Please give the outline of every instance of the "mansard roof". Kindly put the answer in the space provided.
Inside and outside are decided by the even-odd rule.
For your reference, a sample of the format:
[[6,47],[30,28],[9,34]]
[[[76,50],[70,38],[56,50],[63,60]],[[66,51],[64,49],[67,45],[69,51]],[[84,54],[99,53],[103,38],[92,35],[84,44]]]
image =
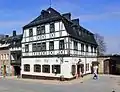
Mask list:
[[[81,41],[90,43],[97,46],[97,44],[94,38],[94,34],[89,31],[81,26],[81,25],[78,24],[79,20],[78,22],[79,19],[70,20],[72,19],[68,17],[71,17],[71,14],[70,13],[62,14],[61,14],[52,8],[48,8],[47,10],[43,10],[41,11],[41,15],[39,16],[34,20],[28,24],[23,27],[23,29],[30,28],[28,27],[33,27],[38,25],[52,22],[59,20],[62,20],[65,26],[66,30],[70,35],[72,37],[76,39],[81,40]],[[64,15],[69,14],[66,16]]]

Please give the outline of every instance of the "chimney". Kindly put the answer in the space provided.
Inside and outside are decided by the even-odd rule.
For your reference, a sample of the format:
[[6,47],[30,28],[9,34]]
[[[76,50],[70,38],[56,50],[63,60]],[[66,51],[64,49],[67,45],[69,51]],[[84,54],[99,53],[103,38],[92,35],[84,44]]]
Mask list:
[[13,36],[16,36],[16,31],[14,29],[13,34]]
[[5,35],[6,38],[10,37],[8,36],[10,35]]
[[73,19],[72,22],[77,25],[79,25],[79,19]]
[[71,13],[64,13],[66,14],[62,14],[63,16],[64,17],[69,20],[71,20]]

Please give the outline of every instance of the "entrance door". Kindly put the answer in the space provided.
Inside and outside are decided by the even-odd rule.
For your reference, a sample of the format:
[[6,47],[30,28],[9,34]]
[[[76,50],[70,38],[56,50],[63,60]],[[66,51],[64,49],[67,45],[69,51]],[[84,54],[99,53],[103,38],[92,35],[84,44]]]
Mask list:
[[6,76],[6,65],[4,65],[3,70],[3,75]]
[[77,65],[77,73],[79,78],[80,76],[80,72],[81,68],[80,70],[80,65]]
[[110,70],[109,72],[110,68],[109,70],[109,60],[105,60],[107,61],[104,61],[104,72],[105,74],[109,74]]
[[14,66],[14,73],[15,77],[16,75],[20,75],[20,66]]

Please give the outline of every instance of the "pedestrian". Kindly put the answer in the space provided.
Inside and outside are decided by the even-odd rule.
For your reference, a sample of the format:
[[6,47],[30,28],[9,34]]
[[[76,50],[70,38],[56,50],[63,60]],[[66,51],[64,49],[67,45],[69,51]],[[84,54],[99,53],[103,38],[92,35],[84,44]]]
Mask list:
[[98,73],[97,75],[98,66],[94,66],[93,69],[94,74],[93,79],[98,79]]

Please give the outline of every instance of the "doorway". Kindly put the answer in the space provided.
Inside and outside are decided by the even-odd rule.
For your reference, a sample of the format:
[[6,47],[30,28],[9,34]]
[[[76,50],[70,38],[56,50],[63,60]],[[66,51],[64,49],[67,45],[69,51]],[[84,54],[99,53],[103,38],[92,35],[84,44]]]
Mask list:
[[14,66],[14,74],[15,76],[20,75],[20,69],[21,71],[20,66]]

